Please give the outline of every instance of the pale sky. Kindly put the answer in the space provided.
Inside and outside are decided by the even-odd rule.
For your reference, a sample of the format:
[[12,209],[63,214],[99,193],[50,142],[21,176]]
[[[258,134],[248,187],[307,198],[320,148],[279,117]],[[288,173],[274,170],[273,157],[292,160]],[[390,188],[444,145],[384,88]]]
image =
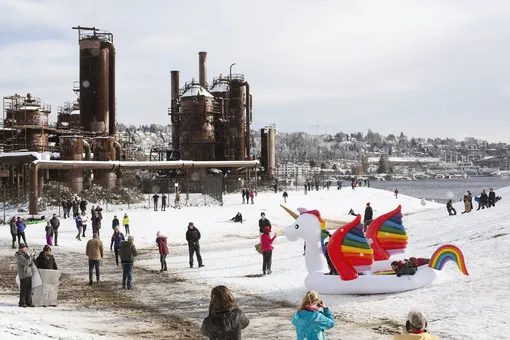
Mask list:
[[221,73],[228,74],[230,64],[236,62],[232,72],[244,74],[253,94],[253,125],[257,128],[274,123],[281,132],[302,131],[316,133],[318,124],[320,133],[368,131],[398,134],[402,131],[408,136],[460,138],[470,136],[496,141],[510,141],[510,1],[387,1],[329,1],[281,0],[233,1],[107,0],[100,1],[50,0],[0,0],[0,96],[30,93],[53,105],[51,120],[56,121],[56,107],[75,98],[71,84],[79,78],[79,55],[77,35],[72,26],[92,26],[113,32],[117,54],[117,121],[128,124],[170,124],[167,109],[170,103],[170,70],[180,70],[181,84],[198,76],[198,51],[208,51],[208,82]]

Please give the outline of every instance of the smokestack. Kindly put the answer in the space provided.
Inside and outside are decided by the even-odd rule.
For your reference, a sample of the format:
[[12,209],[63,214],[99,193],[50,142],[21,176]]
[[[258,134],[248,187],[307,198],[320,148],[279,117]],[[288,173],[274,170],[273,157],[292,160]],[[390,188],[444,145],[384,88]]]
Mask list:
[[179,71],[173,70],[171,73],[171,112],[172,134],[172,146],[174,150],[179,150],[179,144],[180,128],[179,123],[178,108],[177,104],[179,97],[180,86],[179,81]]
[[207,62],[206,60],[207,56],[207,52],[199,52],[199,85],[207,89]]

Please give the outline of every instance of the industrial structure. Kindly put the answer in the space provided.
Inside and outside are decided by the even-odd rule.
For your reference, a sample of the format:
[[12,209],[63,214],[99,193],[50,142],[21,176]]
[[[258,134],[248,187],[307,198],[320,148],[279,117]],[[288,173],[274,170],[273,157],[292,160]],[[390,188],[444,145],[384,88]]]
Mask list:
[[168,111],[171,117],[172,131],[172,148],[174,157],[187,160],[213,161],[240,160],[249,160],[254,158],[250,153],[251,138],[250,127],[252,120],[252,97],[249,84],[242,74],[230,74],[226,77],[220,74],[219,77],[213,79],[210,85],[207,80],[207,52],[199,52],[199,81],[197,82],[193,79],[181,88],[179,81],[179,71],[171,71],[171,106]]
[[78,31],[79,56],[79,81],[74,82],[73,90],[77,98],[57,108],[57,123],[49,124],[48,118],[52,108],[40,99],[29,94],[25,96],[15,95],[3,98],[3,115],[0,130],[0,179],[4,190],[9,189],[9,196],[25,197],[30,195],[30,214],[38,213],[37,198],[43,191],[45,181],[55,180],[67,183],[72,192],[80,193],[94,182],[110,190],[120,183],[120,169],[140,169],[149,174],[151,184],[147,190],[164,187],[156,183],[160,179],[166,186],[166,191],[171,187],[177,189],[179,182],[186,183],[187,192],[205,192],[212,187],[225,190],[224,179],[236,180],[235,187],[256,182],[256,171],[250,171],[258,165],[250,153],[251,138],[250,129],[252,118],[252,98],[249,85],[242,74],[230,74],[226,77],[220,76],[207,83],[207,52],[199,52],[199,82],[185,82],[182,89],[179,82],[179,71],[171,71],[171,106],[168,111],[172,124],[172,140],[166,149],[161,147],[151,149],[150,162],[129,162],[134,137],[116,140],[115,51],[113,34],[96,28],[79,26],[72,28]]

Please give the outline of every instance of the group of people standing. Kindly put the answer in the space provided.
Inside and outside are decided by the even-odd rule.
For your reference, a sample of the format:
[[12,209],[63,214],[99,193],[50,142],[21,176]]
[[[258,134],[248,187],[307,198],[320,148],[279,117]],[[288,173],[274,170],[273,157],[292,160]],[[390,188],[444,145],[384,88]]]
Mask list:
[[[466,193],[463,197],[462,201],[464,202],[464,210],[462,214],[466,213],[470,213],[474,209],[473,204],[473,200],[479,204],[476,210],[495,207],[496,202],[501,198],[496,196],[496,193],[493,188],[490,188],[488,195],[485,189],[483,189],[480,195],[474,198],[469,190]],[[447,210],[450,216],[458,214],[453,206],[451,198],[446,205]]]
[[[174,208],[179,209],[181,208],[181,194],[179,190],[177,190],[175,196],[174,204],[175,202]],[[161,197],[161,211],[166,211],[166,207],[170,207],[167,203],[167,196],[163,193]],[[158,204],[160,196],[160,195],[156,193],[152,197],[153,199],[154,211],[158,211]]]
[[254,204],[254,200],[255,194],[254,190],[252,189],[243,188],[241,192],[242,196],[242,204],[250,204],[250,198],[251,200],[251,204]]
[[71,210],[72,210],[73,215],[72,217],[75,218],[81,214],[81,215],[85,215],[86,214],[87,206],[88,202],[84,199],[79,200],[78,197],[75,197],[74,200],[64,198],[61,203],[61,205],[63,209],[63,218],[66,219],[67,217],[71,217]]

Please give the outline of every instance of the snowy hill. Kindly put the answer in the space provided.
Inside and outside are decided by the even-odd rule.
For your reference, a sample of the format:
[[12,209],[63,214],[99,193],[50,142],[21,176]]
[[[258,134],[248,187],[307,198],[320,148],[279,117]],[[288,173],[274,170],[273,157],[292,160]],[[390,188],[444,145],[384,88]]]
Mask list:
[[[324,218],[348,221],[355,218],[347,214],[350,208],[363,215],[366,202],[371,202],[375,217],[394,209],[399,203],[403,206],[404,220],[409,236],[409,245],[406,256],[430,257],[440,244],[453,243],[464,251],[469,277],[463,276],[453,264],[448,264],[433,285],[417,290],[403,293],[372,296],[322,296],[342,324],[327,333],[335,338],[352,339],[389,339],[390,335],[367,334],[367,325],[381,324],[389,320],[391,324],[403,324],[409,309],[417,307],[429,317],[429,329],[442,339],[503,339],[502,328],[494,326],[506,324],[506,311],[510,310],[507,284],[510,268],[500,250],[508,248],[510,228],[508,221],[510,217],[510,187],[496,192],[504,199],[494,208],[461,215],[462,205],[455,206],[460,215],[449,217],[444,206],[429,202],[424,207],[418,199],[400,195],[396,200],[391,192],[367,188],[345,189],[339,190],[310,192],[305,196],[303,192],[289,192],[288,207],[294,210],[299,207],[319,210]],[[282,234],[283,229],[294,220],[278,205],[284,201],[280,193],[261,193],[255,199],[255,205],[242,205],[240,193],[226,196],[224,207],[183,208],[179,210],[169,209],[165,212],[141,210],[127,211],[131,219],[131,231],[135,238],[135,245],[145,253],[134,265],[151,271],[160,269],[154,241],[158,230],[167,235],[170,248],[168,263],[171,274],[205,291],[218,284],[224,284],[232,288],[234,295],[247,298],[257,296],[259,300],[287,301],[290,305],[297,305],[306,291],[303,280],[306,276],[302,242],[291,243]],[[261,272],[262,258],[253,247],[258,241],[258,219],[264,211],[279,236],[274,243],[273,274],[265,277],[253,277]],[[75,241],[76,228],[71,220],[61,220],[59,247],[53,250],[58,263],[70,252],[76,255],[76,262],[85,268],[84,241]],[[205,268],[189,269],[187,247],[184,235],[189,221],[193,221],[202,234],[201,245]],[[290,323],[291,307],[282,314],[278,327],[270,330],[285,338],[292,338],[294,330]],[[35,242],[35,248],[41,249],[44,243],[44,226],[38,225],[28,227],[27,238],[30,245]],[[254,336],[260,329],[267,328],[267,320],[258,313],[248,315],[254,319],[244,334],[251,334],[248,339],[268,338]],[[200,297],[188,292],[188,297],[201,301],[189,318],[198,324],[204,316],[207,300],[207,293]],[[120,217],[124,211],[105,212],[102,236],[106,248],[111,235],[110,222],[114,214]],[[10,314],[12,310],[19,311],[18,307],[7,304],[0,307],[0,318],[7,323],[16,322]],[[0,226],[1,245],[9,243],[7,226]],[[239,211],[246,220],[242,225],[228,221]],[[134,291],[140,300],[149,299],[144,286]],[[63,311],[59,308],[46,310],[48,316],[58,316]],[[42,326],[38,339],[54,334]],[[3,257],[12,256],[12,251],[4,246],[0,253]],[[119,290],[119,277],[109,284]],[[69,330],[76,340],[82,338],[74,334],[80,330]],[[86,281],[86,273],[82,272],[79,277]],[[67,326],[63,325],[60,332],[66,332]],[[111,270],[111,264],[107,264],[106,271]],[[133,283],[137,287],[137,275]],[[110,256],[104,262],[112,261]]]

